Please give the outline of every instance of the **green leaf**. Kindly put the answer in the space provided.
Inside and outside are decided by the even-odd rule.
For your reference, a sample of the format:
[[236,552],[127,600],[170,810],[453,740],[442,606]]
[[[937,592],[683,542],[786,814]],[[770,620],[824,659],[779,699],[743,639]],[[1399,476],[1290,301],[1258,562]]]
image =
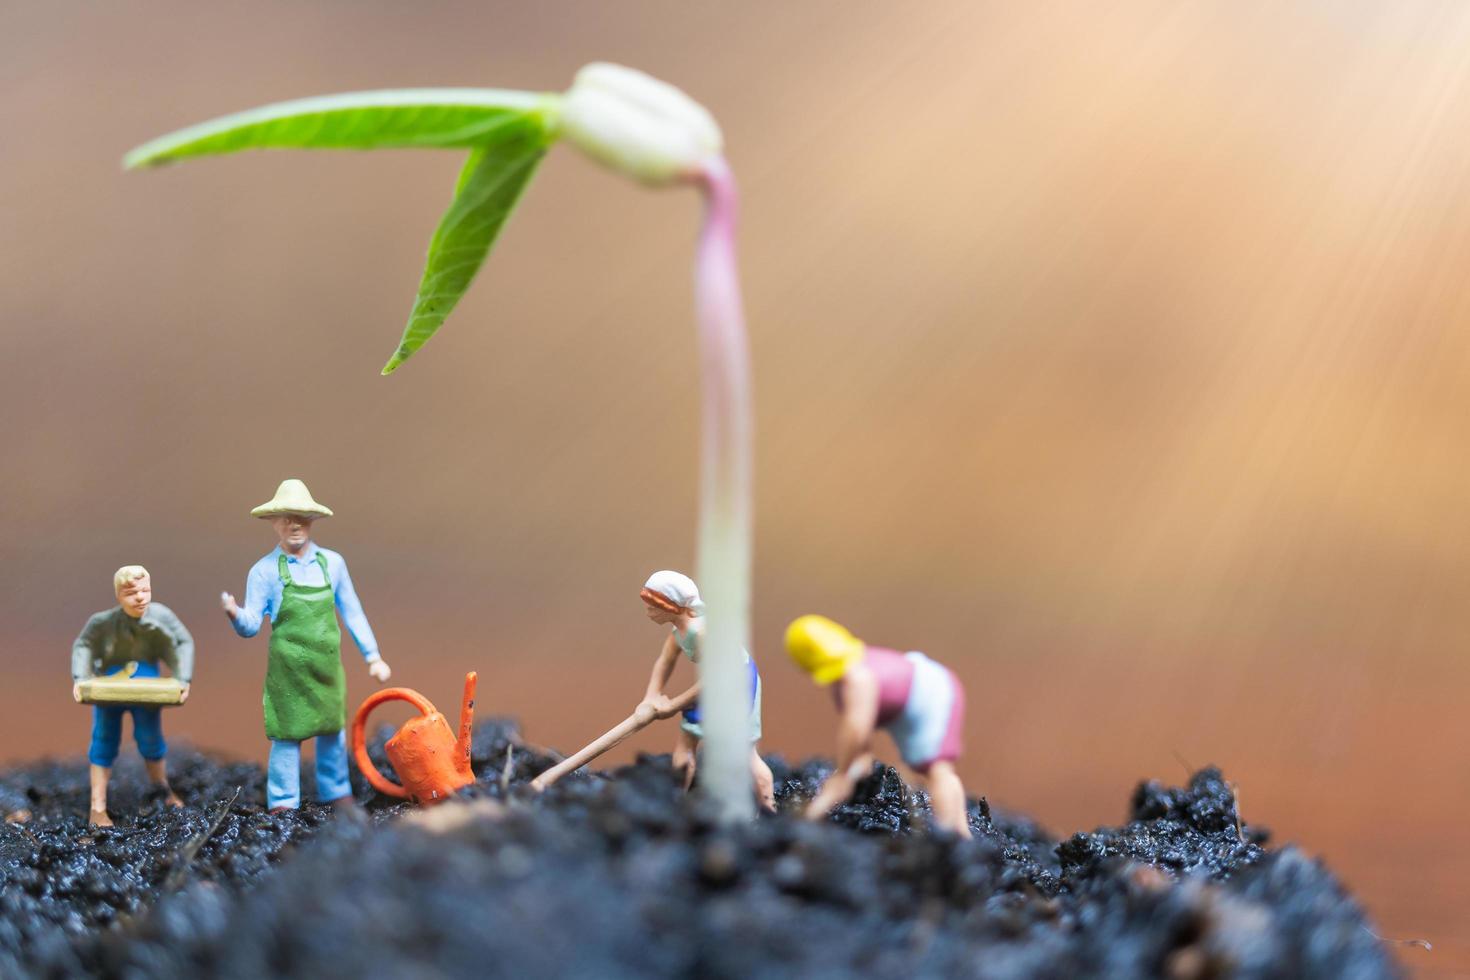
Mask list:
[[269,105],[226,116],[173,132],[136,148],[123,157],[125,169],[154,166],[189,157],[229,153],[249,148],[338,148],[365,149],[390,147],[469,148],[489,144],[506,127],[518,128],[534,118],[547,133],[554,131],[560,96],[508,90],[478,89],[403,89],[353,93],[302,99]]
[[382,370],[384,376],[393,372],[437,331],[459,301],[476,274],[540,162],[552,137],[539,124],[525,120],[520,127],[502,130],[498,142],[473,151],[460,174],[453,199],[432,238],[417,297],[398,348]]

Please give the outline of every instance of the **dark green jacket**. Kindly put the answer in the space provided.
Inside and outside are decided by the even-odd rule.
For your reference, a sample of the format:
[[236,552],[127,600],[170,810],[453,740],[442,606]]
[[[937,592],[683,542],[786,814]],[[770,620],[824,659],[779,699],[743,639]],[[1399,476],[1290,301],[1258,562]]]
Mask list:
[[92,616],[73,645],[72,662],[72,679],[76,681],[103,674],[109,669],[133,661],[166,664],[174,677],[184,684],[191,683],[194,657],[194,642],[191,635],[174,613],[161,603],[152,602],[142,617],[135,620],[117,606]]

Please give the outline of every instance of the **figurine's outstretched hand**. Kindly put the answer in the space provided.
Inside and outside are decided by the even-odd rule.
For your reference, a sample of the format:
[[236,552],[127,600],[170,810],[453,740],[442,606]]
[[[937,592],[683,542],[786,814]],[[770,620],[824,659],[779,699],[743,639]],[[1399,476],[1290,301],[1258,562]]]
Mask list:
[[812,799],[803,813],[804,820],[812,821],[822,821],[837,806],[850,797],[853,786],[843,775],[834,773],[827,781],[817,795]]
[[76,702],[81,703],[82,698],[81,695],[81,691],[79,682],[74,682],[72,692],[73,697]]
[[191,685],[189,684],[183,684],[182,686],[180,699],[179,703],[182,704],[186,702],[190,693]]
[[392,671],[387,662],[380,659],[368,663],[368,668],[370,675],[380,683],[385,683],[390,679]]
[[240,609],[234,596],[227,592],[222,592],[220,596],[221,606],[232,622],[237,619]]
[[873,762],[873,754],[864,752],[844,769],[832,773],[809,804],[803,814],[804,818],[811,821],[823,821],[834,808],[850,799],[859,781],[871,770]]

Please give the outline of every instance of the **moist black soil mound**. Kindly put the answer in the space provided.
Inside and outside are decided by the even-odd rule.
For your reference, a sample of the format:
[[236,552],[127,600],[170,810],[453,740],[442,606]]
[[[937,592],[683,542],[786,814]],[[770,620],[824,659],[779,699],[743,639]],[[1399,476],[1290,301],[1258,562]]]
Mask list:
[[[146,792],[141,770],[120,766],[113,778],[111,831],[86,826],[86,764],[46,763],[0,774],[0,806],[31,809],[31,820],[0,831],[0,977],[588,977],[953,977],[1000,978],[1170,977],[1378,978],[1400,975],[1356,904],[1321,865],[1290,847],[1268,851],[1266,831],[1240,824],[1231,788],[1213,767],[1196,772],[1184,788],[1145,782],[1134,792],[1128,824],[1056,841],[1028,820],[971,803],[972,841],[930,831],[927,798],[880,765],[829,823],[811,824],[795,816],[830,768],[818,760],[793,767],[771,756],[781,814],[735,828],[718,826],[697,798],[683,795],[664,755],[610,772],[573,775],[536,798],[525,784],[557,757],[522,743],[512,723],[491,720],[475,729],[475,783],[459,801],[421,812],[376,794],[353,773],[367,820],[339,819],[320,806],[272,817],[264,811],[262,771],[183,750],[172,754],[175,787],[189,805],[172,811]],[[374,757],[387,768],[378,734]]]

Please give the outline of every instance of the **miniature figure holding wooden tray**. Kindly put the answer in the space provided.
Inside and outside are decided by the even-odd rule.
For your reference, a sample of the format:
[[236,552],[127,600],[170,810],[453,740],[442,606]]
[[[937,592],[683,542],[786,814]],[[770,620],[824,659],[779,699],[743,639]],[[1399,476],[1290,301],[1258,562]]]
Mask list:
[[[182,800],[173,792],[166,775],[166,743],[163,737],[160,708],[184,703],[189,693],[194,657],[194,639],[172,611],[160,603],[152,602],[151,576],[141,565],[122,566],[114,575],[114,590],[120,604],[91,616],[72,648],[73,699],[93,706],[93,735],[89,753],[91,792],[89,823],[99,826],[113,826],[107,810],[107,789],[112,767],[120,749],[123,714],[132,714],[134,736],[151,781],[164,792],[168,806],[183,806]],[[160,677],[159,662],[168,667],[172,677]]]

